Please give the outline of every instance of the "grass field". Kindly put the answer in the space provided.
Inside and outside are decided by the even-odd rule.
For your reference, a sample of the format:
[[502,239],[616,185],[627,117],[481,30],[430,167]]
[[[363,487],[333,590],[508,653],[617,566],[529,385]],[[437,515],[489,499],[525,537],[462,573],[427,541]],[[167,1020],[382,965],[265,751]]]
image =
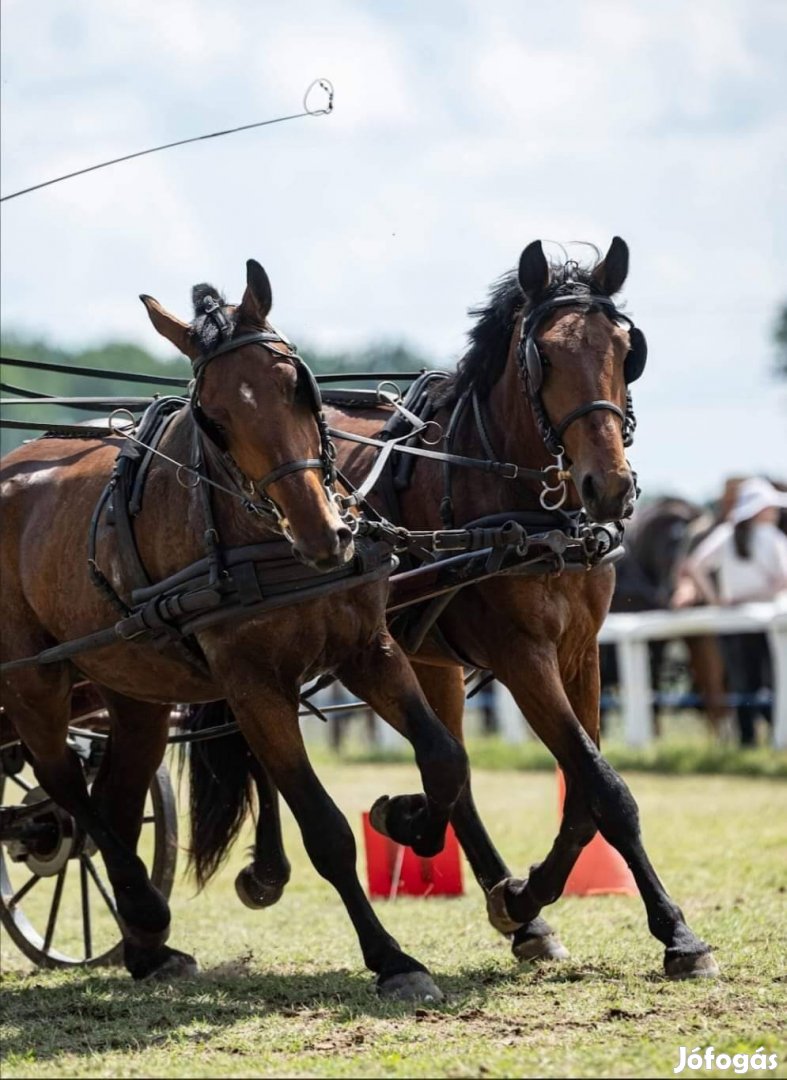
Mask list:
[[[339,899],[308,865],[293,821],[284,820],[294,878],[278,907],[255,914],[236,901],[232,878],[244,860],[241,849],[201,896],[182,878],[175,883],[173,944],[196,952],[204,969],[199,978],[170,985],[134,984],[121,972],[67,973],[32,970],[5,940],[2,953],[2,1077],[107,1076],[391,1076],[672,1076],[680,1047],[715,1045],[717,1052],[778,1052],[783,1065],[772,1075],[787,1075],[787,965],[784,960],[787,896],[787,785],[775,779],[731,776],[667,776],[636,773],[628,776],[642,812],[646,844],[658,869],[696,930],[716,947],[724,978],[717,982],[671,983],[661,977],[661,947],[647,932],[640,900],[614,897],[562,900],[549,912],[574,958],[563,965],[541,969],[514,964],[505,942],[487,925],[478,888],[468,879],[466,896],[456,900],[404,900],[378,904],[381,917],[405,948],[427,964],[447,996],[444,1005],[416,1008],[377,1001]],[[502,851],[519,871],[546,852],[556,826],[556,791],[552,773],[476,770],[478,805]],[[413,767],[393,764],[321,765],[321,775],[354,826],[377,795],[416,790]]]

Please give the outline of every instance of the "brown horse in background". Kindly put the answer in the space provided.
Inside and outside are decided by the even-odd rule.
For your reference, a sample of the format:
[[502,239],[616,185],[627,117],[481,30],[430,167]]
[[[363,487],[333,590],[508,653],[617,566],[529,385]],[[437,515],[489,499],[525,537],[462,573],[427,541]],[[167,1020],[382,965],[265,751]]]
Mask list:
[[[377,919],[357,879],[353,833],[310,766],[298,726],[299,689],[306,680],[333,670],[413,743],[428,795],[408,839],[428,854],[441,848],[451,809],[466,779],[466,753],[431,712],[403,653],[390,636],[385,621],[386,582],[380,576],[354,588],[196,632],[202,670],[169,645],[111,644],[56,663],[16,669],[3,675],[4,709],[28,753],[40,784],[94,840],[103,855],[122,924],[126,967],[137,978],[194,972],[193,958],[166,946],[171,913],[136,853],[146,792],[165,750],[172,703],[228,701],[245,738],[243,774],[228,805],[197,808],[214,816],[196,836],[195,862],[201,882],[215,870],[234,830],[249,770],[265,785],[268,773],[293,810],[314,866],[338,890],[358,934],[365,962],[377,975],[378,990],[386,996],[438,998],[440,993],[422,965],[403,952]],[[288,537],[297,558],[324,573],[344,566],[355,555],[350,523],[340,515],[328,472],[319,398],[310,374],[266,322],[272,301],[269,280],[259,264],[249,261],[243,303],[231,308],[210,285],[194,288],[195,320],[190,326],[169,314],[151,297],[141,297],[156,329],[193,361],[196,383],[192,398],[174,416],[158,446],[172,461],[153,460],[133,529],[142,566],[151,580],[160,581],[203,557],[209,532],[202,492],[180,481],[197,444],[203,453],[206,477],[224,486],[210,489],[215,532],[227,550]],[[3,520],[3,660],[10,662],[114,624],[118,616],[109,594],[124,605],[140,581],[106,512],[100,516],[94,571],[100,568],[107,586],[98,590],[91,579],[87,556],[90,519],[113,471],[121,440],[38,438],[8,455],[2,463]],[[86,676],[98,686],[112,718],[109,748],[91,794],[77,759],[66,742],[72,686]],[[270,901],[270,883],[251,871],[236,883],[245,902],[259,906]],[[274,509],[279,528],[248,509],[263,498]]]
[[[664,968],[670,976],[715,975],[718,969],[709,947],[691,931],[651,865],[641,839],[637,806],[628,787],[599,752],[599,668],[597,635],[610,605],[615,569],[607,564],[585,573],[521,577],[508,574],[460,590],[442,613],[437,629],[411,659],[431,706],[452,734],[461,740],[465,694],[462,664],[490,671],[510,690],[529,723],[554,755],[566,776],[567,792],[560,829],[549,855],[523,879],[515,879],[487,835],[474,804],[469,779],[452,810],[452,824],[485,895],[491,923],[501,932],[513,936],[513,953],[521,959],[562,958],[568,954],[539,912],[559,897],[579,853],[599,830],[630,865],[644,902],[651,931],[665,946]],[[470,334],[471,343],[454,376],[437,387],[433,419],[445,433],[464,394],[474,393],[479,406],[465,409],[454,430],[453,453],[544,468],[555,461],[544,435],[559,433],[571,475],[566,507],[584,508],[592,521],[616,520],[631,513],[635,484],[625,453],[624,432],[629,424],[627,382],[640,372],[629,368],[637,331],[624,328],[610,298],[621,290],[628,273],[628,247],[616,237],[605,258],[589,269],[548,264],[539,241],[524,249],[517,272],[500,279]],[[452,498],[456,525],[493,514],[540,509],[538,484],[454,468]],[[441,529],[446,488],[443,464],[419,459],[400,501],[400,523],[410,529]],[[329,414],[334,427],[366,436],[376,436],[389,416],[383,408],[363,411],[336,409]],[[356,484],[369,472],[375,451],[348,443],[340,451],[340,466]],[[540,373],[519,353],[524,321],[543,310],[535,330]],[[407,844],[405,832],[394,827],[383,798],[372,815],[379,829]],[[533,384],[543,375],[543,388]]]

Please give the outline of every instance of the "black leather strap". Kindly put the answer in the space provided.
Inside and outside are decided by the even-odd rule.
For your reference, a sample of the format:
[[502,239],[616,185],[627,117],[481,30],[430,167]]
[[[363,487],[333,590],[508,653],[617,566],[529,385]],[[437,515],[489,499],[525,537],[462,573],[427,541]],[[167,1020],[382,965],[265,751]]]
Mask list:
[[570,412],[562,421],[553,427],[558,438],[562,440],[565,431],[571,424],[581,417],[594,411],[609,411],[617,415],[622,422],[625,423],[625,413],[617,405],[610,401],[606,400],[595,400],[578,407]]
[[265,492],[266,488],[270,485],[297,471],[302,471],[308,469],[324,469],[324,462],[318,458],[296,460],[283,464],[272,470],[256,483],[258,490]]
[[[211,361],[224,354],[249,344],[262,344],[267,345],[275,343],[286,344],[279,334],[268,331],[262,331],[243,334],[225,341],[210,353],[203,355],[194,360],[192,364],[195,378],[199,380],[205,368]],[[293,357],[297,355],[289,352],[283,356]]]

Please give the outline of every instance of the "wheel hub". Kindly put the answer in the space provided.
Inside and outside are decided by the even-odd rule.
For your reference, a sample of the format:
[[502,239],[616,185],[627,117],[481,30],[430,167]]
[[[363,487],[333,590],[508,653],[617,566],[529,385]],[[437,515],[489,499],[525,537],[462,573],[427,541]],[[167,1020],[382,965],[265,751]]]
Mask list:
[[21,807],[33,807],[40,803],[46,803],[40,814],[30,814],[31,835],[10,840],[7,845],[9,857],[15,862],[25,864],[31,872],[42,878],[57,875],[69,859],[77,856],[82,849],[80,831],[71,815],[55,804],[40,786],[26,793],[21,803]]

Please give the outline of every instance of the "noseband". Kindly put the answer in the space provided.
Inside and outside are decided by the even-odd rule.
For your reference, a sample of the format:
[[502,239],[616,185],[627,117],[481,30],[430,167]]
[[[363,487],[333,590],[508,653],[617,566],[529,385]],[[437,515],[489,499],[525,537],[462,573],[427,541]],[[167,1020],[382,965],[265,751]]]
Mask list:
[[[294,345],[282,334],[274,330],[252,332],[232,337],[232,324],[215,297],[206,297],[202,305],[205,316],[213,322],[219,332],[220,344],[209,352],[198,356],[192,363],[194,378],[190,399],[191,412],[198,428],[221,452],[223,464],[235,482],[249,496],[259,495],[260,502],[249,502],[249,508],[276,524],[290,539],[285,516],[267,491],[268,486],[296,472],[317,468],[323,472],[323,481],[329,500],[339,506],[338,496],[334,489],[336,474],[335,462],[336,450],[329,433],[327,421],[324,415],[320,390],[313,373],[297,352]],[[256,482],[247,477],[229,452],[218,428],[205,414],[200,403],[200,392],[205,372],[209,364],[218,358],[239,348],[251,344],[260,344],[273,355],[292,363],[298,374],[299,385],[305,385],[308,401],[317,424],[320,437],[320,456],[316,458],[295,459],[278,465]],[[270,347],[275,344],[284,345],[286,353]]]
[[[548,451],[556,457],[564,456],[563,437],[569,426],[581,417],[595,411],[610,411],[621,420],[624,447],[632,444],[636,424],[629,384],[639,378],[644,369],[647,355],[647,344],[643,334],[628,316],[620,312],[611,298],[594,294],[586,284],[569,280],[548,299],[533,309],[522,322],[519,345],[517,351],[520,373],[544,443]],[[571,306],[583,306],[589,312],[603,308],[612,322],[625,322],[629,325],[630,349],[624,363],[624,376],[626,384],[626,411],[613,402],[605,399],[593,400],[574,409],[554,425],[549,418],[542,397],[544,370],[548,363],[539,350],[536,338],[537,331],[547,316],[557,309]]]

